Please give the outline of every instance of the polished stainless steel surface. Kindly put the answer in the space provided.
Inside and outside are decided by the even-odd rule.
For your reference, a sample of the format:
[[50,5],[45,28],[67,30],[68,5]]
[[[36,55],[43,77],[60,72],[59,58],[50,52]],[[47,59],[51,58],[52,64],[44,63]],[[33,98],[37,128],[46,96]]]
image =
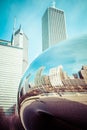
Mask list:
[[21,118],[21,120],[25,128],[26,128],[24,124],[25,124],[23,118],[23,113],[27,107],[41,99],[43,103],[46,97],[48,99],[46,103],[49,102],[50,98],[57,99],[59,102],[59,99],[66,99],[68,100],[77,102],[82,104],[87,105],[87,36],[82,36],[77,38],[76,38],[69,40],[68,40],[61,42],[45,51],[34,60],[27,69],[22,78],[19,85],[18,94],[18,111]]

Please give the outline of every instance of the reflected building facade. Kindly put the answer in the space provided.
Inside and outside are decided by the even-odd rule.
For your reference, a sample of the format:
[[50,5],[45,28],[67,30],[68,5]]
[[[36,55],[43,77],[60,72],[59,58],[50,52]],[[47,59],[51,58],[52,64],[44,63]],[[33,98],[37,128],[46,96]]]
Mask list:
[[[86,75],[87,67],[85,66],[83,66],[81,70],[79,72],[79,76],[77,76],[78,74],[73,75],[75,76],[71,75],[73,76],[68,76],[68,74],[63,70],[63,66],[61,64],[60,66],[52,68],[49,70],[49,74],[47,75],[43,75],[44,67],[40,67],[37,71],[35,75],[35,80],[34,78],[35,83],[33,87],[39,88],[37,87],[44,89],[44,90],[53,91],[59,91],[63,92],[61,91],[70,92],[72,91],[77,92],[84,92],[82,91],[86,90],[87,86],[87,81],[86,83],[87,79]],[[83,70],[84,68],[84,72]]]
[[87,66],[82,66],[82,68],[79,72],[79,76],[80,78],[85,80],[85,81],[87,85]]
[[43,51],[48,48],[52,46],[61,41],[65,40],[67,36],[66,35],[66,29],[65,22],[64,11],[58,9],[54,6],[48,8],[47,9],[44,14],[42,18],[42,51]]
[[63,82],[64,79],[68,79],[68,77],[63,70],[63,67],[61,66],[57,66],[59,67],[51,68],[49,74],[50,81],[53,87],[54,86],[63,86],[62,80]]

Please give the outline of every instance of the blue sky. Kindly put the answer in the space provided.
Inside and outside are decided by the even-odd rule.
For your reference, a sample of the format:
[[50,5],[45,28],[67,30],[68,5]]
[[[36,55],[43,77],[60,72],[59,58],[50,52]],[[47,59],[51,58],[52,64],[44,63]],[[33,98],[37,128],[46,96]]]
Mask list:
[[[1,0],[0,3],[0,39],[10,40],[11,39],[12,31],[13,33],[14,18],[16,15],[16,28],[17,30],[21,23],[22,27],[22,28],[25,34],[28,36],[29,40],[29,61],[31,62],[36,56],[42,52],[42,33],[41,20],[46,8],[50,6],[52,2],[52,0]],[[68,38],[75,37],[79,35],[86,34],[87,34],[87,0],[55,0],[56,4],[56,7],[62,10],[64,10],[65,14],[66,22],[66,26]]]

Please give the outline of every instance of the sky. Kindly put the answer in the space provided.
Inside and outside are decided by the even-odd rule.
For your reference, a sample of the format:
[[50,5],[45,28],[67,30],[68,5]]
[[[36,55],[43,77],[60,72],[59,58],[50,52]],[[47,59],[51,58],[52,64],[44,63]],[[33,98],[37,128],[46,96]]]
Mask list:
[[[53,0],[1,0],[0,3],[0,39],[2,39],[10,41],[13,30],[15,16],[16,18],[16,25],[15,23],[16,31],[19,27],[21,23],[22,28],[24,32],[27,36],[29,40],[29,63],[31,63],[42,51],[42,24],[41,26],[42,21],[42,17],[45,11],[51,4]],[[65,14],[66,26],[67,33],[67,37],[70,38],[78,36],[83,34],[87,34],[87,0],[55,0],[56,4],[56,8],[63,10]]]

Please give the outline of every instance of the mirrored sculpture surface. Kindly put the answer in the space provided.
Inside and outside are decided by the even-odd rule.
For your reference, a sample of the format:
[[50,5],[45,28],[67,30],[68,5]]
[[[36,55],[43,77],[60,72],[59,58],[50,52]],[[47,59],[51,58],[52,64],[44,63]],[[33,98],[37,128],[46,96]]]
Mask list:
[[[87,121],[86,116],[84,119],[84,115],[87,114],[87,94],[86,96],[87,88],[87,35],[76,38],[69,40],[64,41],[59,43],[51,48],[50,48],[45,51],[34,60],[27,69],[22,78],[19,85],[18,94],[18,110],[22,123],[26,130],[36,130],[43,129],[57,128],[66,130],[67,129],[78,130],[76,129],[80,130],[80,128],[85,128],[85,123],[87,123]],[[51,122],[53,124],[48,124]],[[80,99],[82,98],[83,100]]]

